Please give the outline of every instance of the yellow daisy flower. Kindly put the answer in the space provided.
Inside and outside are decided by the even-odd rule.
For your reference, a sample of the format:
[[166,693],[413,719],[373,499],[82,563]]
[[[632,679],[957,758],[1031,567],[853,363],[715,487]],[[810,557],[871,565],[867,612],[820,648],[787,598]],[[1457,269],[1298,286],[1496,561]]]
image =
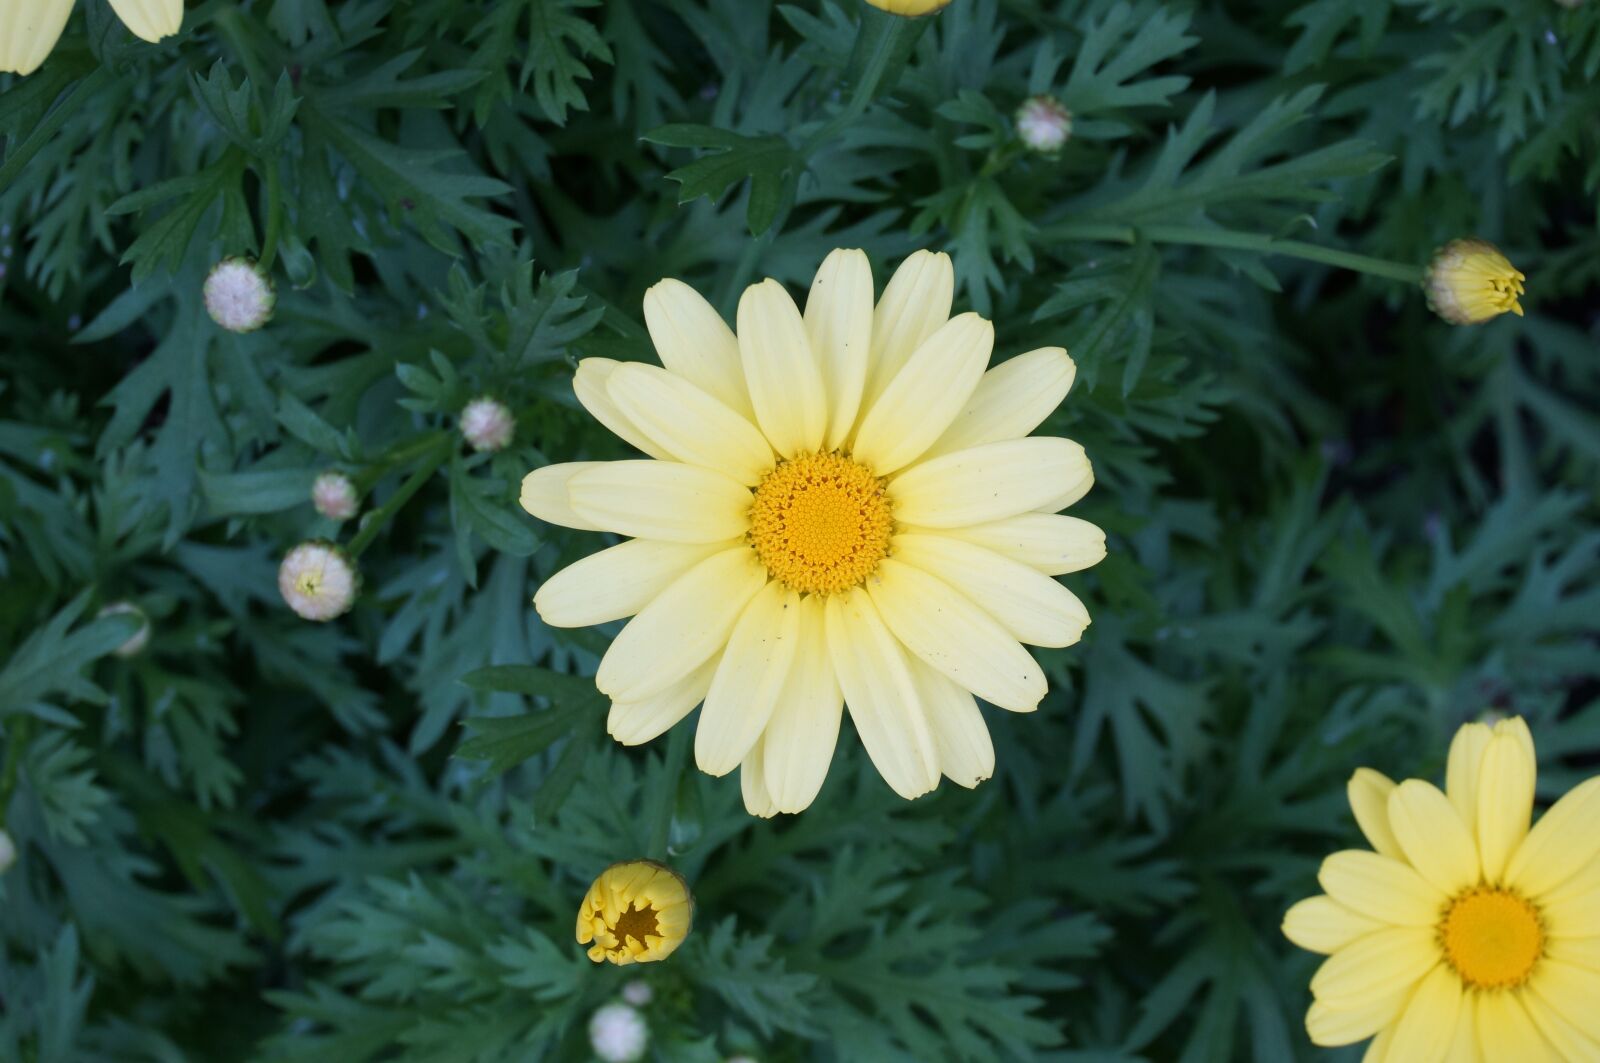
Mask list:
[[591,944],[587,956],[596,963],[607,961],[617,965],[659,961],[668,957],[686,938],[692,925],[693,901],[685,881],[674,871],[653,861],[639,860],[610,865],[592,884],[577,914],[576,939],[580,944]]
[[1494,244],[1478,239],[1456,239],[1437,250],[1426,272],[1424,288],[1429,306],[1443,319],[1453,324],[1480,324],[1507,312],[1523,317],[1519,299],[1524,292],[1525,275],[1516,269]]
[[973,312],[950,317],[955,277],[947,255],[920,252],[901,265],[875,306],[870,265],[861,250],[837,250],[817,272],[803,315],[782,285],[770,279],[747,289],[738,306],[737,337],[709,304],[681,281],[663,280],[644,298],[647,326],[664,366],[585,358],[573,381],[578,399],[600,422],[654,460],[565,463],[536,470],[523,480],[521,502],[531,514],[555,524],[634,537],[563,569],[540,588],[534,604],[548,625],[577,628],[632,616],[601,661],[595,683],[612,699],[608,730],[623,744],[643,743],[663,733],[704,701],[694,745],[699,768],[719,777],[741,766],[745,806],[756,815],[802,811],[825,780],[845,704],[868,753],[889,785],[908,799],[930,792],[943,774],[969,788],[993,774],[993,747],[973,695],[1012,711],[1033,711],[1046,691],[1045,675],[1022,644],[1061,647],[1077,642],[1090,617],[1077,597],[1050,577],[1092,566],[1104,557],[1104,533],[1089,523],[1056,513],[1085,495],[1094,478],[1082,447],[1066,439],[1028,436],[1068,393],[1075,367],[1062,348],[1035,349],[987,371],[994,328]]
[[866,0],[870,5],[893,14],[916,17],[934,13],[947,6],[952,0]]
[[[29,74],[39,67],[51,52],[64,29],[72,11],[73,0],[5,0],[0,5],[0,73]],[[110,0],[111,6],[120,19],[135,36],[153,43],[178,32],[183,16],[183,0]]]
[[1373,1038],[1364,1063],[1572,1063],[1600,1060],[1600,776],[1567,793],[1531,830],[1536,768],[1533,739],[1519,717],[1495,725],[1470,724],[1459,730],[1450,751],[1446,792],[1422,780],[1393,781],[1369,769],[1358,770],[1349,785],[1350,801],[1359,825],[1374,849],[1339,852],[1325,860],[1318,879],[1327,893],[1298,903],[1285,916],[1283,931],[1298,946],[1330,956],[1313,978],[1307,1029],[1316,1045],[1339,1046]]

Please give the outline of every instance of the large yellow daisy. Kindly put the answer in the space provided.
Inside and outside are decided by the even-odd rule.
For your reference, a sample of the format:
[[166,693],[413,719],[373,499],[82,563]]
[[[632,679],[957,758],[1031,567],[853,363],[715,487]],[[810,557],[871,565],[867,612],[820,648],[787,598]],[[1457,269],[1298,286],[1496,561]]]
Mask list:
[[1298,946],[1330,956],[1312,979],[1307,1029],[1314,1043],[1334,1047],[1373,1038],[1364,1063],[1590,1063],[1600,1059],[1600,776],[1567,793],[1530,831],[1536,772],[1533,738],[1520,718],[1495,725],[1470,724],[1459,730],[1450,751],[1446,792],[1420,779],[1396,783],[1365,768],[1352,777],[1348,793],[1357,821],[1374,849],[1335,853],[1324,862],[1318,879],[1327,893],[1302,902],[1287,912],[1283,930]]
[[1104,533],[1080,519],[1056,514],[1090,489],[1093,474],[1082,447],[1066,439],[1028,436],[1064,398],[1075,368],[1062,348],[1036,349],[987,370],[994,328],[973,312],[950,317],[955,278],[947,255],[918,252],[901,265],[876,304],[869,262],[859,250],[836,250],[820,266],[802,314],[783,286],[770,279],[746,289],[738,305],[737,337],[708,303],[682,282],[665,280],[646,293],[644,316],[663,366],[592,358],[581,361],[573,383],[578,399],[600,422],[651,459],[560,464],[536,470],[522,483],[522,506],[543,521],[632,537],[561,570],[541,587],[534,602],[546,624],[574,628],[632,616],[599,664],[596,685],[612,699],[608,730],[623,744],[645,743],[704,703],[694,744],[698,767],[717,777],[739,767],[746,806],[756,815],[801,811],[824,782],[845,704],[870,757],[891,788],[909,799],[933,790],[942,774],[969,788],[992,774],[995,755],[974,695],[1008,710],[1033,711],[1047,689],[1043,672],[1022,643],[1059,648],[1076,642],[1090,619],[1079,599],[1051,577],[1091,566],[1104,557]]

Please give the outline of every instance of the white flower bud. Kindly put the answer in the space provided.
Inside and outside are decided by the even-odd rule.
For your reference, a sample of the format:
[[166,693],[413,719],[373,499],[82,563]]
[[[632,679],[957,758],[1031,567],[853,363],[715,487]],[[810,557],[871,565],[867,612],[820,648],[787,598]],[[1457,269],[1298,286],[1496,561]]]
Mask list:
[[151,635],[151,628],[148,619],[141,609],[126,600],[105,605],[96,616],[101,617],[126,614],[134,617],[141,622],[138,630],[113,651],[114,655],[121,658],[130,658],[141,652],[147,644]]
[[338,547],[328,542],[318,540],[301,543],[288,553],[281,564],[278,575],[278,584],[281,595],[295,613],[305,619],[316,621],[327,621],[344,614],[353,604],[359,589],[359,576],[353,564]]
[[319,475],[313,484],[312,498],[315,509],[322,515],[336,521],[343,521],[355,516],[359,506],[359,498],[353,482],[341,472],[331,471]]
[[621,991],[622,999],[627,1003],[636,1007],[643,1007],[647,1005],[653,1000],[654,994],[649,984],[642,980],[634,980],[625,984]]
[[229,331],[243,333],[258,329],[270,319],[275,303],[275,295],[270,278],[253,262],[243,258],[231,257],[222,260],[213,267],[204,284],[203,293],[207,311],[216,324]]
[[1032,96],[1018,108],[1014,119],[1018,135],[1025,145],[1033,151],[1048,155],[1057,153],[1069,140],[1072,129],[1071,113],[1053,96]]
[[649,1043],[649,1029],[640,1012],[627,1004],[613,1003],[599,1008],[592,1016],[588,1029],[591,1046],[596,1056],[605,1063],[633,1063],[643,1058]]
[[489,397],[482,397],[469,403],[460,414],[460,429],[463,436],[475,451],[498,451],[507,446],[513,437],[515,422],[510,410],[503,404]]
[[0,830],[0,874],[5,873],[15,863],[16,855],[15,843],[7,831]]

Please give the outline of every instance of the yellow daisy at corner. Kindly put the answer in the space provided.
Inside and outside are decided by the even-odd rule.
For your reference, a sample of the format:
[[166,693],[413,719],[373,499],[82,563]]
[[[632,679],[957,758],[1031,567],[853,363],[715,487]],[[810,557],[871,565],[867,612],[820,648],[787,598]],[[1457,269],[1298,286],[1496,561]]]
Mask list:
[[1335,853],[1324,862],[1318,879],[1327,894],[1304,901],[1287,912],[1283,930],[1298,946],[1329,956],[1312,980],[1307,1029],[1315,1044],[1334,1047],[1373,1038],[1364,1063],[1586,1063],[1600,1059],[1600,777],[1588,780],[1563,797],[1530,830],[1537,765],[1532,737],[1522,719],[1508,719],[1493,727],[1471,723],[1459,731],[1450,750],[1446,791],[1414,778],[1397,784],[1366,768],[1353,776],[1348,791],[1356,819],[1374,849]]
[[758,816],[803,810],[824,782],[845,705],[871,760],[894,791],[909,799],[934,790],[942,775],[969,788],[993,774],[994,751],[974,694],[1005,710],[1032,712],[1046,692],[1046,676],[1023,644],[1060,648],[1077,642],[1090,619],[1080,600],[1052,577],[1092,566],[1105,556],[1103,532],[1059,511],[1083,497],[1094,479],[1082,447],[1066,439],[1029,436],[1068,393],[1075,367],[1062,348],[1041,348],[988,368],[994,327],[973,312],[950,317],[955,279],[948,256],[919,251],[901,265],[875,304],[871,266],[860,250],[836,250],[820,266],[802,313],[784,287],[771,279],[747,288],[738,305],[736,335],[706,301],[681,282],[667,279],[648,291],[643,309],[662,366],[589,357],[579,364],[573,387],[588,412],[650,459],[558,464],[528,474],[520,498],[528,512],[551,523],[632,537],[563,569],[539,588],[535,608],[551,626],[581,627],[632,616],[601,660],[595,682],[611,699],[609,733],[627,745],[662,735],[703,702],[694,744],[698,766],[717,777],[740,767],[745,806]]
[[[0,73],[29,74],[39,67],[49,55],[66,27],[74,5],[74,0],[0,0]],[[178,32],[183,18],[183,0],[110,0],[111,7],[130,32],[148,42],[155,43]]]

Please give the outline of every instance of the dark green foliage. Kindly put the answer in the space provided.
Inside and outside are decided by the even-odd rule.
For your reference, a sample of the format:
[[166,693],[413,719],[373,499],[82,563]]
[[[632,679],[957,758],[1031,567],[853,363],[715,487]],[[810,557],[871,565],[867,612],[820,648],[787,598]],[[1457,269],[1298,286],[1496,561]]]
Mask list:
[[[0,1059],[44,1063],[587,1061],[587,1018],[635,976],[650,982],[654,1058],[691,1063],[1038,1059],[1065,1063],[1356,1060],[1310,1047],[1301,1026],[1313,961],[1280,938],[1282,910],[1311,891],[1320,856],[1358,841],[1342,789],[1356,766],[1437,779],[1452,730],[1487,711],[1522,713],[1534,726],[1545,801],[1593,772],[1600,747],[1600,5],[1545,2],[956,0],[935,19],[900,20],[852,0],[267,0],[190,4],[181,35],[153,47],[131,38],[102,0],[87,0],[40,71],[0,81],[0,809],[21,856],[0,879]],[[1043,429],[1084,443],[1099,485],[1075,511],[1109,530],[1111,557],[1069,583],[1095,616],[1080,646],[1039,652],[1053,689],[1036,715],[987,714],[999,756],[994,780],[906,804],[882,785],[847,726],[827,786],[807,814],[764,823],[744,814],[737,781],[685,769],[692,722],[639,751],[612,742],[590,674],[615,631],[547,629],[528,604],[541,580],[603,539],[537,523],[516,505],[521,476],[544,463],[628,456],[573,399],[577,358],[650,359],[640,297],[661,276],[688,280],[728,314],[744,286],[772,275],[799,294],[827,250],[864,247],[880,279],[917,246],[954,255],[959,305],[995,319],[998,358],[1049,343],[1072,349],[1079,385]],[[663,855],[694,885],[697,929],[669,962],[642,970],[592,966],[572,937],[576,904],[601,868]],[[1430,315],[1412,281],[1437,244],[1472,233],[1497,241],[1528,276],[1527,315],[1456,329]],[[276,563],[298,541],[361,536],[364,592],[353,613],[323,627],[298,620],[278,597]],[[279,288],[274,321],[246,336],[215,328],[200,298],[206,270],[225,254],[259,257]],[[1038,92],[1073,111],[1073,139],[1053,158],[1026,151],[1011,115]],[[506,403],[518,425],[509,450],[479,455],[461,444],[457,414],[480,395]],[[309,484],[329,468],[350,476],[374,522],[362,531],[316,515]],[[135,601],[153,628],[141,654],[113,656],[139,622],[98,610]]]

